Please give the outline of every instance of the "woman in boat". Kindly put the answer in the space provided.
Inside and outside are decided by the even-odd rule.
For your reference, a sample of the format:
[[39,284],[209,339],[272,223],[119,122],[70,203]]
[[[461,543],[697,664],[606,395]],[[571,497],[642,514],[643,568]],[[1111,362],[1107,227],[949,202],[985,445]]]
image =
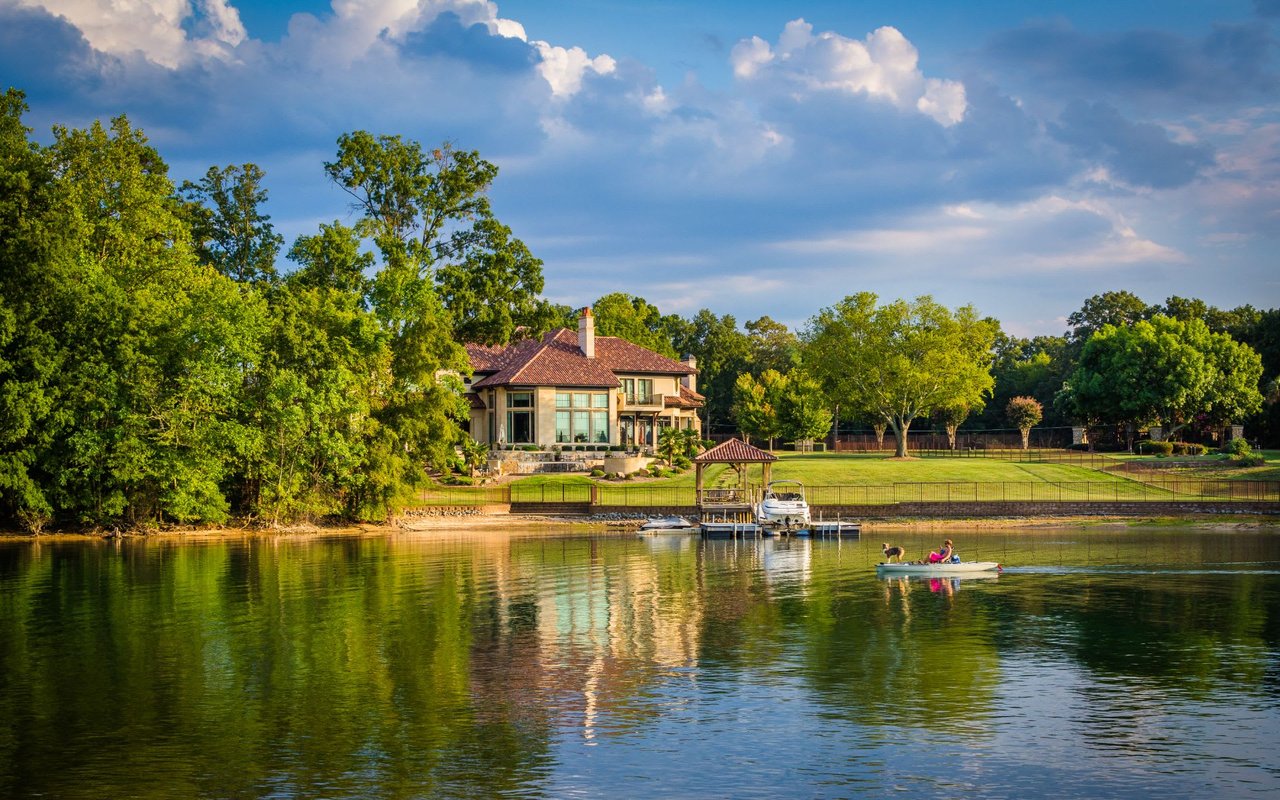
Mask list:
[[932,564],[950,562],[953,554],[952,540],[946,539],[939,551],[930,552],[926,562]]

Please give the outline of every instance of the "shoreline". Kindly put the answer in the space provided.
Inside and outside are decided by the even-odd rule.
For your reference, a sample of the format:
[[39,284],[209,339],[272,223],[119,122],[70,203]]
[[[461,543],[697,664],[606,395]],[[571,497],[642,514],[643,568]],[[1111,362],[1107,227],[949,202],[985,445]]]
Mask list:
[[[472,531],[479,534],[512,528],[542,528],[547,535],[560,535],[578,529],[588,532],[635,532],[647,517],[608,518],[527,514],[485,513],[475,514],[407,516],[389,524],[306,524],[272,527],[233,527],[185,528],[84,532],[51,531],[35,535],[18,531],[0,531],[0,541],[54,542],[59,541],[174,540],[208,540],[241,537],[314,537],[364,535],[380,536],[408,533]],[[1061,528],[1183,526],[1205,529],[1239,530],[1280,527],[1280,517],[1255,515],[1221,514],[1180,517],[1160,516],[1074,516],[975,518],[895,518],[861,521],[861,532],[946,529],[976,532],[1014,528]]]

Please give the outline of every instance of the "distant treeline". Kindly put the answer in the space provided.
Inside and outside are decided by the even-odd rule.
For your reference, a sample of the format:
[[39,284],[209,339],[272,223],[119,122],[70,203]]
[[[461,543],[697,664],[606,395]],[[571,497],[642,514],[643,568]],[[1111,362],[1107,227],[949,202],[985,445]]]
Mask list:
[[[271,524],[325,516],[378,521],[394,514],[431,471],[456,468],[468,412],[457,375],[468,369],[462,342],[503,343],[574,323],[575,310],[543,300],[542,264],[493,214],[486,195],[498,169],[474,152],[355,131],[339,138],[334,161],[319,165],[356,211],[286,245],[271,225],[263,172],[252,164],[212,166],[200,180],[175,185],[161,156],[124,116],[83,130],[54,127],[52,144],[39,145],[23,122],[25,95],[12,88],[0,98],[0,518],[36,532],[48,526],[131,527],[173,523],[218,524],[234,517]],[[995,331],[986,407],[970,409],[968,426],[1008,427],[1002,415],[1008,399],[1025,394],[1044,402],[1046,426],[1065,423],[1068,411],[1053,404],[1091,335],[1106,325],[1166,315],[1201,321],[1262,353],[1266,381],[1280,374],[1280,313],[1243,307],[1226,312],[1176,297],[1157,307],[1120,291],[1089,299],[1064,336],[1020,340]],[[743,324],[705,309],[689,318],[663,314],[642,298],[615,292],[595,301],[597,334],[624,337],[668,355],[697,355],[708,431],[731,425],[739,376],[803,371],[806,336],[766,317]],[[1251,434],[1273,440],[1278,427],[1273,407],[1249,421]],[[828,394],[824,400],[847,423],[856,404]]]

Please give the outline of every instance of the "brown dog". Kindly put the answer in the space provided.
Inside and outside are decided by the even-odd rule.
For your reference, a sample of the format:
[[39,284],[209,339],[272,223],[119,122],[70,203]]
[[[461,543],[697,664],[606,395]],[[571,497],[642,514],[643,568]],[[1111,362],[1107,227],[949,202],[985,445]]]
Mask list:
[[895,545],[893,546],[887,543],[883,543],[883,552],[887,562],[896,558],[899,564],[905,554],[904,548]]

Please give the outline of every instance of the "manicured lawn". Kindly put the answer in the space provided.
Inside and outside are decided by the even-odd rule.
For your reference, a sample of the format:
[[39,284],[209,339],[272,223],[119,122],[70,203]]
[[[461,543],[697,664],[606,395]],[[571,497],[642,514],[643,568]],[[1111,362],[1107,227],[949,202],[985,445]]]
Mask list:
[[802,480],[806,485],[881,485],[899,483],[1069,481],[1095,481],[1112,482],[1125,480],[1112,474],[1080,466],[1052,463],[1025,463],[995,459],[969,458],[920,458],[901,461],[879,455],[820,453],[781,453],[779,461],[773,467],[773,478]]
[[[1280,453],[1269,451],[1267,466],[1245,469],[1221,469],[1207,459],[1203,467],[1123,474],[1068,463],[1015,461],[990,458],[956,458],[930,457],[898,461],[881,454],[780,453],[772,468],[772,478],[800,480],[807,486],[810,502],[816,505],[870,504],[916,501],[942,501],[1188,499],[1206,497],[1249,499],[1230,487],[1231,480],[1280,480]],[[597,502],[635,507],[692,504],[695,470],[690,470],[672,478],[607,481],[580,475],[532,475],[510,484],[511,500],[541,502],[585,502],[591,499],[593,485]],[[738,475],[727,465],[712,465],[704,471],[704,485],[708,488],[738,485]],[[469,502],[453,496],[469,491],[453,489],[446,494],[429,490],[423,497],[430,502]],[[747,466],[748,482],[758,485],[762,478],[760,465]],[[502,489],[477,489],[476,496]]]

